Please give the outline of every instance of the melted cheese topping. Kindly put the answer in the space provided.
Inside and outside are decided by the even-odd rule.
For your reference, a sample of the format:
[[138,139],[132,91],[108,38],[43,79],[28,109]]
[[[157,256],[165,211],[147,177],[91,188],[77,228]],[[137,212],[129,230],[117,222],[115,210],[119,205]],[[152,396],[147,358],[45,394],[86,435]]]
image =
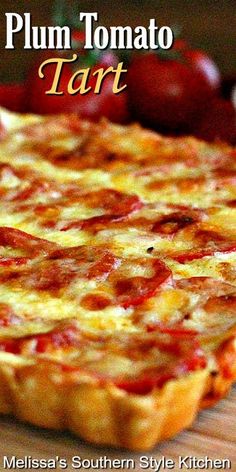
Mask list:
[[[1,197],[0,218],[0,335],[2,339],[44,333],[57,326],[59,321],[76,320],[78,327],[89,332],[126,333],[141,333],[164,324],[170,327],[180,323],[183,328],[206,333],[209,328],[222,330],[224,338],[226,325],[232,331],[234,324],[231,305],[227,301],[227,296],[233,297],[236,283],[236,203],[236,156],[233,150],[223,145],[210,145],[191,138],[167,139],[136,126],[124,127],[106,123],[92,124],[65,116],[55,117],[19,116],[2,111],[2,121],[7,130],[0,146],[0,187]],[[50,250],[39,248],[37,252],[33,243],[21,242],[18,234],[1,236],[1,230],[5,227],[27,233],[31,239],[39,238],[51,243]],[[71,254],[50,259],[51,251],[80,246],[92,247],[92,253],[82,260]],[[103,251],[95,270],[90,264],[98,249]],[[105,260],[107,250],[115,259],[108,271]],[[154,261],[161,261],[165,269],[157,271]],[[191,279],[200,277],[197,286],[192,285]],[[160,276],[172,272],[172,279]],[[94,276],[87,276],[90,269],[96,271]],[[182,280],[187,280],[189,285],[181,286]],[[5,258],[17,258],[8,262]]]

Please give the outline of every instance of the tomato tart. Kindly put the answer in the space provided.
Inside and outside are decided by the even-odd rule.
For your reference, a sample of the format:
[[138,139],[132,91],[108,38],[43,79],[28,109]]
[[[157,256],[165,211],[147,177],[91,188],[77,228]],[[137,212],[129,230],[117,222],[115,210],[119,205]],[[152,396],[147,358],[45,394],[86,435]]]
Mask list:
[[136,125],[120,126],[104,121],[92,123],[72,115],[44,116],[12,114],[1,109],[0,178],[0,412],[41,427],[72,431],[87,441],[138,450],[151,448],[159,441],[173,436],[181,430],[191,425],[197,413],[202,407],[211,405],[226,395],[236,377],[236,151],[225,144],[208,144],[190,137],[164,137]]

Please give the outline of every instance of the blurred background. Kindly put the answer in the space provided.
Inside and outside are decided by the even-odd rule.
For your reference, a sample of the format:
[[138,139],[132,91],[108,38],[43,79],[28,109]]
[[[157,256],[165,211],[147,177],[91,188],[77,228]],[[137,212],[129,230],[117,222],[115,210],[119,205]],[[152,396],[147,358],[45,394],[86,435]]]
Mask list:
[[[182,34],[193,46],[202,48],[212,55],[224,75],[230,75],[236,71],[236,0],[120,0],[116,1],[104,0],[79,0],[78,5],[78,11],[98,11],[100,15],[100,23],[106,25],[128,25],[135,26],[140,24],[147,25],[150,18],[156,18],[158,25],[177,25],[182,28]],[[5,12],[16,12],[22,14],[26,12],[32,13],[33,25],[50,25],[53,2],[46,0],[29,0],[25,1],[19,0],[1,0],[0,6],[1,24],[0,34],[1,56],[0,81],[11,81],[23,79],[26,71],[37,52],[23,49],[24,36],[22,32],[17,35],[15,50],[5,50]]]

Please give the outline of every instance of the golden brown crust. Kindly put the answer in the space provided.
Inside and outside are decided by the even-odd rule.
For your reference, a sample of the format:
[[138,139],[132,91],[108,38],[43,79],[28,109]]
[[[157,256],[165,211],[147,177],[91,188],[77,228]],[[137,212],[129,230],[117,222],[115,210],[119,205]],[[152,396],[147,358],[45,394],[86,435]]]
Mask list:
[[111,445],[136,450],[142,450],[151,448],[159,441],[173,436],[178,432],[192,423],[197,413],[208,375],[207,370],[202,370],[191,374],[179,380],[170,381],[160,390],[153,390],[149,395],[138,395],[130,394],[111,385],[99,386],[86,382],[82,383],[73,381],[71,374],[67,375],[57,371],[53,365],[49,367],[39,363],[29,367],[17,368],[6,364],[1,366],[1,376],[0,409],[1,413],[13,414],[19,419],[41,427],[63,430],[69,430],[90,442],[102,445]]
[[76,373],[64,372],[55,364],[42,360],[36,364],[24,367],[11,365],[6,362],[1,365],[0,374],[1,379],[0,396],[0,412],[6,414],[12,414],[19,419],[41,427],[62,430],[69,430],[89,442],[101,445],[109,445],[136,450],[150,449],[159,441],[170,438],[185,428],[191,425],[200,409],[220,399],[226,394],[236,377],[236,338],[227,343],[222,351],[225,360],[230,353],[231,362],[234,352],[234,361],[231,365],[231,376],[226,380],[223,370],[213,377],[207,368],[190,374],[180,379],[167,382],[162,389],[154,389],[151,393],[144,395],[137,395],[128,393],[112,385],[99,386],[89,381],[79,381]]
[[218,372],[212,372],[209,376],[206,385],[206,390],[201,402],[201,407],[205,408],[209,407],[213,405],[218,401],[226,396],[236,379],[236,337],[232,337],[232,338],[222,344],[215,354],[219,370]]

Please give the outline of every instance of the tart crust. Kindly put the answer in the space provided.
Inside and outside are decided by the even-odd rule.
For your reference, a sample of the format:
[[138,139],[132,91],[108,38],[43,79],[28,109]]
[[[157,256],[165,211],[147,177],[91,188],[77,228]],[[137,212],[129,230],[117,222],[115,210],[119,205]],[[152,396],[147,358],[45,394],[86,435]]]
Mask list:
[[[2,362],[0,369],[0,413],[5,414],[10,414],[23,421],[40,427],[61,430],[69,430],[85,440],[98,445],[110,445],[139,451],[150,449],[159,441],[173,437],[177,433],[191,425],[200,409],[214,403],[225,396],[236,377],[236,337],[226,342],[216,354],[216,358],[220,356],[223,367],[216,375],[212,375],[209,368],[200,370],[185,376],[180,379],[168,381],[161,389],[154,389],[151,393],[143,395],[131,394],[111,384],[98,385],[92,380],[79,380],[77,373],[63,372],[57,364],[42,359],[35,364],[22,366],[7,362]],[[229,370],[226,379],[225,368],[227,361]]]

